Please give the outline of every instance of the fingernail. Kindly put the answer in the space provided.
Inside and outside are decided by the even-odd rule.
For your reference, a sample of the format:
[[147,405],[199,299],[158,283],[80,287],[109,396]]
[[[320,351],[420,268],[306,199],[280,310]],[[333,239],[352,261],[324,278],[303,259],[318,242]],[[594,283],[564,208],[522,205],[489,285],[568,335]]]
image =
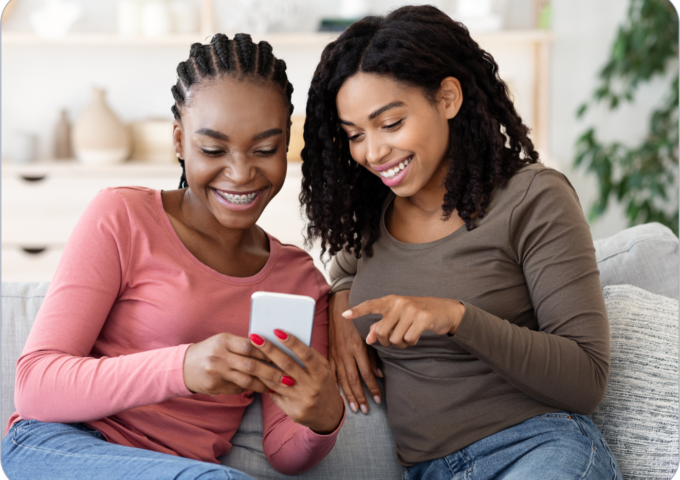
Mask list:
[[382,378],[383,376],[384,378],[384,375],[381,369],[379,367],[377,370],[378,376]]
[[349,316],[351,316],[352,312],[351,310],[346,310],[346,311],[342,313],[342,316],[346,318]]
[[373,398],[376,403],[377,404],[381,404],[381,400],[380,396],[376,395],[374,396],[373,397]]
[[368,412],[367,406],[363,404],[362,405],[361,403],[360,408],[363,414],[367,414]]
[[278,329],[274,329],[274,333],[276,336],[278,338],[284,341],[288,339],[288,335],[284,332],[283,331]]
[[350,402],[350,408],[355,414],[357,411],[357,407],[355,403],[354,402]]
[[281,379],[281,383],[282,383],[287,386],[292,386],[296,383],[294,379],[288,376],[284,375]]
[[263,345],[264,343],[264,339],[258,335],[256,334],[251,334],[249,337],[252,342],[259,346]]

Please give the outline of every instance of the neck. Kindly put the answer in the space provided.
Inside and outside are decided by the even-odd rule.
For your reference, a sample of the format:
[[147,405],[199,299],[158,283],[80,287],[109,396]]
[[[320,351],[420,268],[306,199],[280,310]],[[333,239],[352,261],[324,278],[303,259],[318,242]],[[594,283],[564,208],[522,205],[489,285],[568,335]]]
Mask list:
[[442,206],[446,189],[444,186],[444,181],[448,172],[449,161],[443,161],[435,173],[425,185],[417,192],[412,196],[404,198],[403,201],[407,203],[413,208],[420,210],[423,215],[434,217],[441,217],[443,213]]

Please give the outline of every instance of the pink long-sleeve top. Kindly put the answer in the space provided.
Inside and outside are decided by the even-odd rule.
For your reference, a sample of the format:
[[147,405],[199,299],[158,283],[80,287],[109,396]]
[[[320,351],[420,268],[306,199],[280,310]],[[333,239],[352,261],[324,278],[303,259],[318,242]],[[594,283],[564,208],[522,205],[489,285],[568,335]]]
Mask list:
[[[211,462],[228,452],[246,407],[252,402],[252,393],[210,396],[190,393],[183,381],[183,363],[187,347],[224,331],[243,337],[248,335],[251,294],[257,290],[306,295],[317,300],[311,346],[325,356],[327,349],[327,283],[306,252],[270,237],[270,256],[262,271],[251,277],[239,278],[223,275],[197,260],[180,241],[164,211],[160,191],[137,187],[105,189],[95,197],[72,232],[46,297],[17,364],[15,403],[17,408],[6,429],[21,418],[52,422],[83,422],[102,433],[109,442]],[[333,448],[339,427],[334,433],[321,436],[291,420],[263,394],[263,449],[272,466],[284,473],[298,473],[313,467]]]

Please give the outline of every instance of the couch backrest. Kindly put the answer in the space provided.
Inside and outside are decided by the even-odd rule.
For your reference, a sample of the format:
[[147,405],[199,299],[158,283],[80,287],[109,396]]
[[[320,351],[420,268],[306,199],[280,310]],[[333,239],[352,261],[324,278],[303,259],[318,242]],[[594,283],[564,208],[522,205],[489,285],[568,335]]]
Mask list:
[[679,296],[678,251],[678,239],[670,229],[658,223],[650,223],[625,229],[617,234],[607,238],[595,241],[596,254],[602,287],[610,285],[633,285],[649,292],[678,300]]
[[9,418],[15,410],[14,401],[14,391],[16,364],[31,327],[48,289],[49,282],[2,282],[2,322],[0,338],[2,342],[1,355],[1,376],[0,394],[1,398],[0,409],[0,428],[4,439],[5,428]]

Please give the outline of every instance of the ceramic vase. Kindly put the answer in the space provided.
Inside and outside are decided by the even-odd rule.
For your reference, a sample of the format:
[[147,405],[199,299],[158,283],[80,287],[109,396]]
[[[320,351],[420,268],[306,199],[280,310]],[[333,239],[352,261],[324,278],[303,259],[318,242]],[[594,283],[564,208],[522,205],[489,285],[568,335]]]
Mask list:
[[97,88],[93,88],[91,100],[75,122],[72,131],[72,145],[76,158],[84,163],[93,164],[113,164],[122,162],[128,157],[130,150],[130,136],[128,130],[108,106],[105,100],[105,90]]
[[168,35],[171,31],[171,14],[167,2],[160,0],[147,0],[142,4],[141,11],[141,32],[144,37],[158,37]]
[[61,110],[60,118],[55,128],[54,157],[56,159],[69,159],[73,158],[73,154],[71,146],[71,127],[66,110]]

